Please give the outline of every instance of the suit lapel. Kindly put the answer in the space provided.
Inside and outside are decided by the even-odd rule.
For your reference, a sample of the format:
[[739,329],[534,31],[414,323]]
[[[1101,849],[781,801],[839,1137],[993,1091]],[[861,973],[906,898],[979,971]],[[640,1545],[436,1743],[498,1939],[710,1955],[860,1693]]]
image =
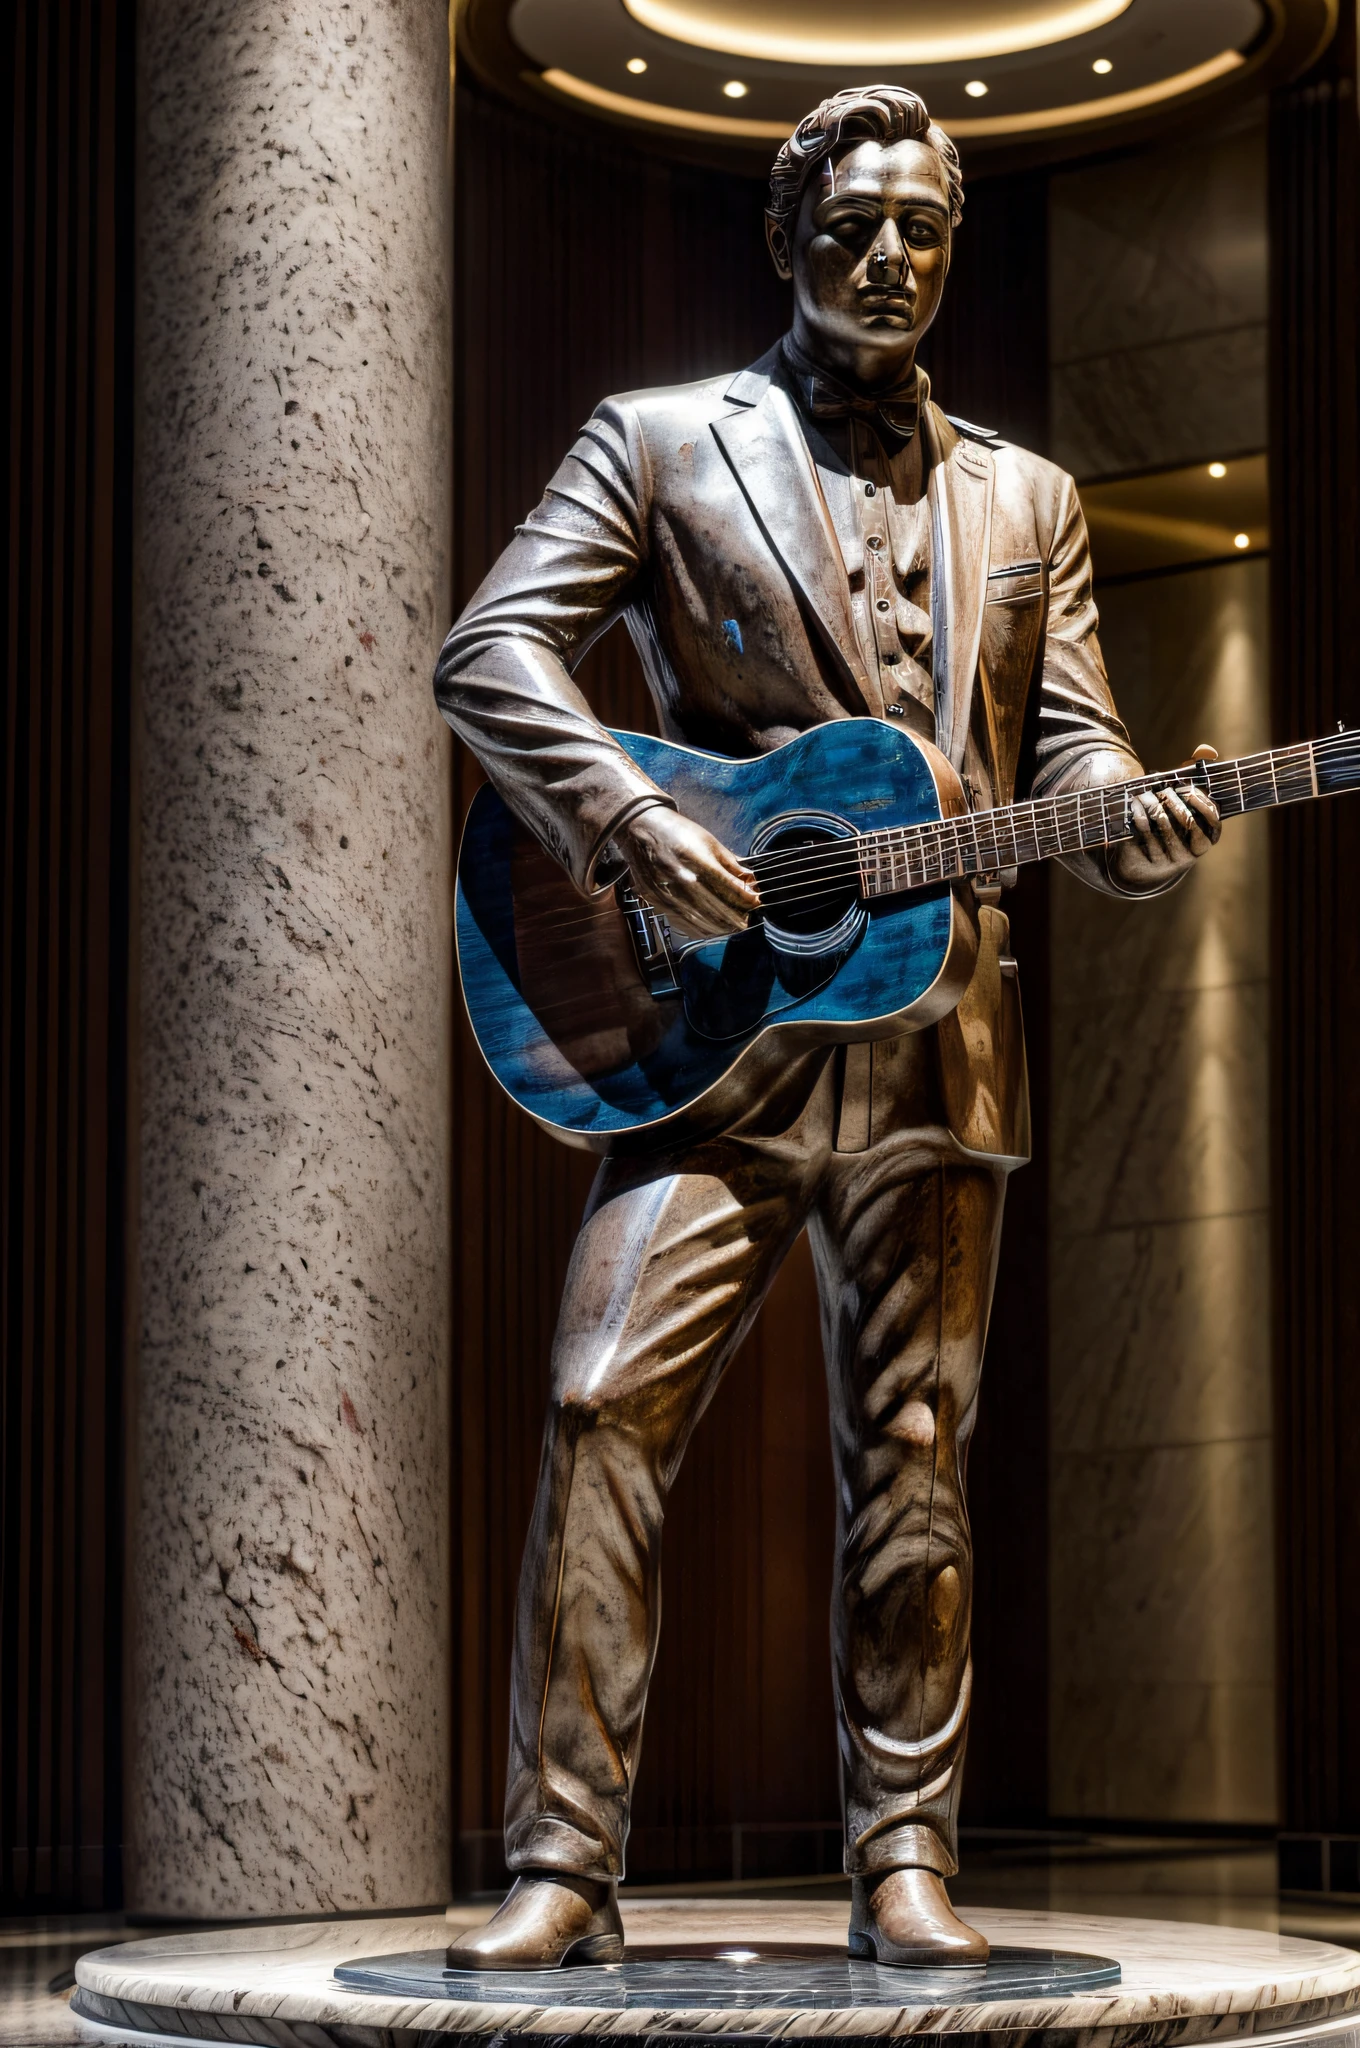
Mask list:
[[859,653],[841,551],[792,402],[782,388],[771,382],[750,408],[714,421],[712,430],[768,542],[847,681],[852,683],[866,712],[882,713],[881,692],[871,685]]
[[931,598],[937,742],[957,769],[962,768],[978,661],[989,564],[995,469],[991,452],[956,435],[933,403],[922,410],[932,438],[932,466],[928,489],[932,522]]

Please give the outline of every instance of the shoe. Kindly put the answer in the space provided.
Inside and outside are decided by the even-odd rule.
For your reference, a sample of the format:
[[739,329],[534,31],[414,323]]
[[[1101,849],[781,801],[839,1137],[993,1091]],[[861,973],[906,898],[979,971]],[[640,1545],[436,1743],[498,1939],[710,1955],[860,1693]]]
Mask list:
[[520,1876],[490,1921],[474,1930],[447,1950],[447,1967],[456,1970],[548,1970],[562,1967],[620,1962],[624,1954],[624,1941],[615,1885],[556,1872]]
[[854,1879],[848,1945],[850,1956],[869,1959],[883,1965],[910,1967],[986,1964],[990,1949],[987,1938],[958,1918],[951,1907],[942,1878],[933,1869],[911,1867]]

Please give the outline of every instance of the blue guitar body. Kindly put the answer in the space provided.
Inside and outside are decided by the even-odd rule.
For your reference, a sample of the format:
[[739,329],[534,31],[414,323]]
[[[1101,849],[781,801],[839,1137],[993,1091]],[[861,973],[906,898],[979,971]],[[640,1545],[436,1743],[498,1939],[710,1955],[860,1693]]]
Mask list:
[[480,789],[469,811],[460,851],[456,903],[458,961],[466,1004],[481,1051],[500,1085],[541,1125],[563,1140],[601,1152],[643,1149],[723,1126],[740,1107],[759,1074],[816,1044],[887,1037],[931,1024],[953,1009],[971,977],[978,943],[969,890],[947,884],[899,896],[863,897],[849,840],[866,832],[930,822],[964,811],[962,790],[947,759],[933,747],[885,720],[851,719],[822,724],[764,756],[736,761],[634,733],[614,735],[655,783],[739,856],[786,855],[838,878],[822,892],[731,939],[685,944],[621,886],[587,900],[490,787]]

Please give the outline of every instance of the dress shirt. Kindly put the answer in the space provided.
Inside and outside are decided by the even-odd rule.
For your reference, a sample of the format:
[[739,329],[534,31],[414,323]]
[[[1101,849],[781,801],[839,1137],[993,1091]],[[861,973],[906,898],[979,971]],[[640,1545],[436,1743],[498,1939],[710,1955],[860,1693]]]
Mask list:
[[[859,650],[866,668],[881,687],[885,710],[928,738],[936,737],[932,660],[930,516],[927,498],[928,458],[915,422],[930,388],[923,372],[883,417],[866,407],[840,407],[796,359],[788,362],[790,385],[846,571]],[[899,419],[910,431],[893,431]]]

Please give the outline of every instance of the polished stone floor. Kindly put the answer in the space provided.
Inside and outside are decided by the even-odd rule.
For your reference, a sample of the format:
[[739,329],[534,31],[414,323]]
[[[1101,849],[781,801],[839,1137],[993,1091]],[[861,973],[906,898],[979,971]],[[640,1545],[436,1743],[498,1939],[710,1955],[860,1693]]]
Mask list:
[[[1185,1920],[1310,1937],[1360,1949],[1360,1907],[1304,1904],[1276,1897],[1274,1845],[1263,1842],[1089,1836],[1048,1838],[998,1835],[965,1847],[964,1868],[950,1891],[961,1906],[1029,1907],[1160,1920]],[[75,1960],[88,1951],[163,1930],[127,1926],[118,1916],[0,1922],[0,2043],[5,2048],[64,2048],[64,2044],[106,2039],[71,2014],[69,2000]],[[693,1888],[702,1896],[832,1898],[848,1897],[848,1886],[825,1880]],[[469,1903],[469,1919],[487,1908]],[[683,1888],[663,1887],[669,1898]]]

